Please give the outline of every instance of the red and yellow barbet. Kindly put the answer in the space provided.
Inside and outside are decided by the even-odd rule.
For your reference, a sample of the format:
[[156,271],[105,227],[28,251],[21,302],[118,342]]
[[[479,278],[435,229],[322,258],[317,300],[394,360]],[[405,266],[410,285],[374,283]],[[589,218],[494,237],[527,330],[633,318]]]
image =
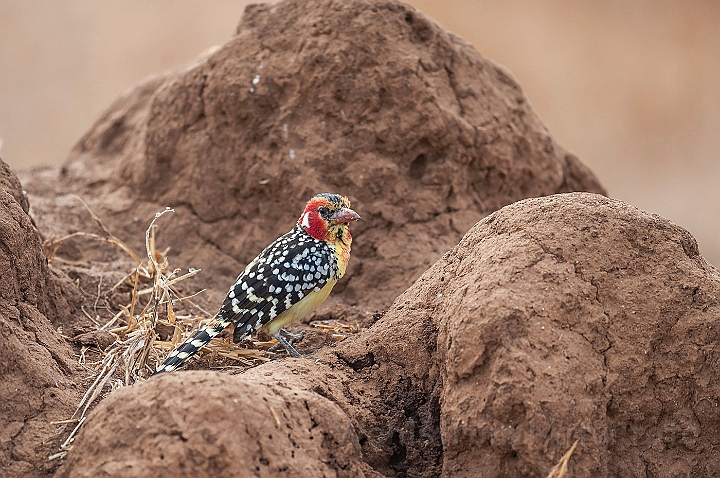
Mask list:
[[293,229],[266,247],[254,260],[250,262],[231,287],[222,306],[213,321],[197,332],[173,351],[155,373],[175,371],[231,323],[235,325],[233,340],[238,342],[262,328],[278,339],[290,354],[296,357],[302,357],[281,334],[285,326],[304,317],[323,302],[339,279],[345,274],[350,255],[352,238],[348,224],[361,218],[351,209],[348,199],[339,195],[323,193],[315,196],[309,201]]

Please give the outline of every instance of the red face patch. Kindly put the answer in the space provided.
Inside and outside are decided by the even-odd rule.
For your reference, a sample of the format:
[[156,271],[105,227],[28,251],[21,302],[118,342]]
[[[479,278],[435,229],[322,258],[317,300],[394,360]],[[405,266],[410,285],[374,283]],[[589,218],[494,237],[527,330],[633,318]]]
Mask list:
[[327,233],[327,224],[320,216],[317,209],[313,210],[310,209],[310,205],[308,205],[299,222],[300,226],[309,234],[314,238],[320,240],[325,240]]

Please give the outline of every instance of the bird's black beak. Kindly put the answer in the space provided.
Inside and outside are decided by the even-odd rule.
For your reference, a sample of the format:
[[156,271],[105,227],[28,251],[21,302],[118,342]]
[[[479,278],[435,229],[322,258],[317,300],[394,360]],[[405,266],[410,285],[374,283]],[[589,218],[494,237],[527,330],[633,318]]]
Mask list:
[[349,208],[341,208],[334,213],[332,217],[332,224],[349,223],[360,219],[360,215],[353,210]]

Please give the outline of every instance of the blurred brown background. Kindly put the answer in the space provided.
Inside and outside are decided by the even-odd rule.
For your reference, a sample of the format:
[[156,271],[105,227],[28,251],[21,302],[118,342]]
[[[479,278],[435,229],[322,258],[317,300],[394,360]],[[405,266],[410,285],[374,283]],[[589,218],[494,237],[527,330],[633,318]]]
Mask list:
[[[475,46],[482,54],[508,67],[516,76],[534,107],[560,143],[583,159],[599,176],[612,195],[645,210],[660,214],[689,229],[699,241],[701,251],[713,264],[720,265],[720,77],[720,2],[709,0],[413,0],[409,2]],[[15,169],[62,162],[72,145],[116,96],[148,75],[189,63],[208,47],[225,42],[233,33],[248,1],[132,0],[0,0],[0,134],[3,158]]]

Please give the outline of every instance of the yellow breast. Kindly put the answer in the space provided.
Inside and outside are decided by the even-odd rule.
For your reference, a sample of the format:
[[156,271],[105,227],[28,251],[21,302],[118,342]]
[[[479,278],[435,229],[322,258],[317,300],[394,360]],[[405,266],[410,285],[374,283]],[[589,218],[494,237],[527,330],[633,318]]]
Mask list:
[[311,292],[306,296],[287,310],[271,321],[263,326],[266,331],[273,335],[286,326],[305,317],[326,300],[338,279],[331,279],[323,288],[318,291]]

